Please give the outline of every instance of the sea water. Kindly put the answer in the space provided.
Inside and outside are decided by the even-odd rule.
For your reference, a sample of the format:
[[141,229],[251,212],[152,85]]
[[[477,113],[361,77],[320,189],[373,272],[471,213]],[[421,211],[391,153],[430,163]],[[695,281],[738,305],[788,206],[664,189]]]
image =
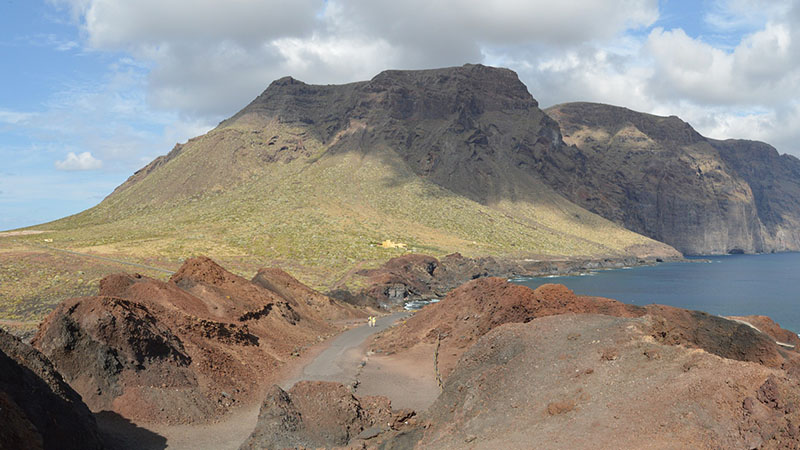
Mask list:
[[655,303],[702,311],[718,315],[767,315],[785,328],[800,333],[800,253],[777,253],[778,254],[709,256],[691,257],[692,262],[661,263],[656,265],[613,270],[589,272],[580,276],[562,276],[543,278],[517,278],[510,281],[534,288],[546,283],[558,283],[566,285],[577,294],[612,298],[625,303],[640,305]]

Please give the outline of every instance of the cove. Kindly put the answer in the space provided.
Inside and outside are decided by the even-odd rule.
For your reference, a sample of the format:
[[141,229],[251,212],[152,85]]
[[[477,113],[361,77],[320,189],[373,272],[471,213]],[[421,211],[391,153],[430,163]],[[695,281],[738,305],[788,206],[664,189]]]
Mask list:
[[800,331],[800,253],[777,253],[756,255],[723,255],[688,257],[692,262],[662,263],[658,265],[592,272],[576,276],[561,276],[542,278],[521,277],[509,280],[533,288],[548,283],[562,283],[578,294],[611,298],[626,303],[641,305],[655,303],[703,311],[718,315],[767,315],[783,327],[796,332]]

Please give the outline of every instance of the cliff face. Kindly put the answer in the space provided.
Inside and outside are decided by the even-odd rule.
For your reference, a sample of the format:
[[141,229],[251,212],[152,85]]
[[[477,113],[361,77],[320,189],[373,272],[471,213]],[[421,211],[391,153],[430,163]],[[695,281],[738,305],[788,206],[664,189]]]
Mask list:
[[718,151],[723,160],[750,186],[757,210],[758,216],[764,230],[765,251],[796,251],[800,246],[800,159],[787,154],[780,155],[776,149],[766,143],[743,140],[727,140],[723,141],[709,140]]
[[369,81],[341,86],[312,86],[290,78],[277,80],[251,104],[223,125],[256,124],[275,119],[290,125],[309,127],[323,143],[331,144],[331,152],[356,152],[377,154],[387,149],[393,149],[415,174],[451,191],[483,204],[532,194],[530,186],[539,184],[538,176],[529,170],[543,154],[563,147],[558,124],[546,115],[513,71],[477,65],[466,65],[462,67],[416,71],[384,71]]
[[774,148],[762,143],[746,141],[715,141],[702,136],[677,117],[660,117],[606,105],[583,103],[572,103],[551,107],[546,112],[560,124],[567,147],[563,147],[561,153],[545,158],[539,169],[546,182],[572,201],[629,229],[669,244],[686,254],[704,254],[738,252],[768,252],[800,249],[800,239],[796,230],[800,215],[799,160],[787,155],[780,156]]

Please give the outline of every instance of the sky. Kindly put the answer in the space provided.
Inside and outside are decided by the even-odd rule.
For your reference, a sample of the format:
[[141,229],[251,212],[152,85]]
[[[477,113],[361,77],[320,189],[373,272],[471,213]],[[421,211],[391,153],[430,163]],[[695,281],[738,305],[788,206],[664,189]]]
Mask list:
[[288,75],[309,83],[330,84],[367,80],[386,69],[420,69],[480,63],[514,69],[542,107],[570,101],[595,101],[660,115],[677,115],[708,137],[754,139],[770,143],[781,152],[800,156],[800,0],[579,0],[558,2],[550,0],[290,0],[0,0],[0,231],[31,225],[70,215],[95,205],[134,172],[181,141],[204,133],[246,105],[275,79]]

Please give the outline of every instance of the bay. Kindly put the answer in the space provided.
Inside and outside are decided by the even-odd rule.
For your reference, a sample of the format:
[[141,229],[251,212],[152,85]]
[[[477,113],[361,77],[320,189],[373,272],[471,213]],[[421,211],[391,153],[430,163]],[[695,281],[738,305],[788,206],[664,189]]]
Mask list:
[[625,303],[640,305],[655,303],[703,311],[718,315],[767,315],[787,329],[800,333],[800,253],[775,253],[777,254],[708,256],[692,257],[694,262],[662,263],[658,265],[592,272],[576,276],[563,276],[543,278],[517,278],[510,281],[534,288],[546,283],[558,283],[566,285],[577,294],[612,298]]

